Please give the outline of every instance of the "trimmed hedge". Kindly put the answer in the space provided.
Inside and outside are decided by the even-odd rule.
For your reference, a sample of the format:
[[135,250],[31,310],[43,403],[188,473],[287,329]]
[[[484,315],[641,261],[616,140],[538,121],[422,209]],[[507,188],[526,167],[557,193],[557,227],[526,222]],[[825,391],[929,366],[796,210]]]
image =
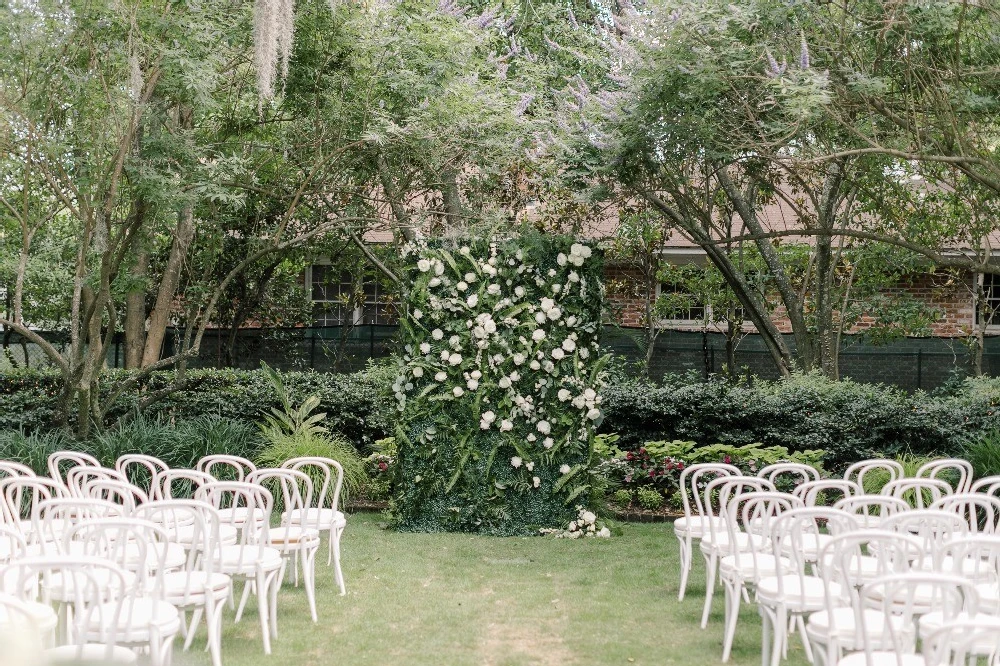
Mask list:
[[706,382],[685,377],[669,376],[661,386],[642,379],[619,379],[604,390],[605,417],[600,432],[621,434],[620,447],[632,450],[651,440],[691,440],[703,444],[721,443],[740,445],[754,442],[784,446],[793,451],[825,449],[827,468],[834,472],[857,460],[876,455],[897,455],[907,451],[919,454],[948,456],[960,454],[962,445],[1000,426],[1000,378],[969,378],[937,393],[916,392],[911,395],[897,388],[849,381],[832,382],[812,373],[778,381],[757,381],[751,384],[726,382],[718,379]]
[[[391,434],[397,411],[389,388],[395,376],[395,369],[384,366],[372,366],[366,370],[349,374],[333,374],[310,371],[280,373],[296,404],[310,395],[319,395],[321,402],[319,410],[327,413],[325,426],[349,440],[361,451],[368,451],[374,442]],[[144,417],[184,421],[204,416],[212,416],[239,422],[258,423],[262,412],[272,407],[280,407],[273,389],[262,371],[220,370],[188,370],[189,386],[144,409]],[[60,382],[57,374],[32,371],[0,375],[0,430],[23,430],[28,433],[44,432],[53,428]],[[109,413],[109,422],[135,410],[145,392],[164,388],[173,378],[173,372],[154,373],[140,391],[124,395]],[[105,391],[128,375],[128,371],[109,371],[103,385]]]

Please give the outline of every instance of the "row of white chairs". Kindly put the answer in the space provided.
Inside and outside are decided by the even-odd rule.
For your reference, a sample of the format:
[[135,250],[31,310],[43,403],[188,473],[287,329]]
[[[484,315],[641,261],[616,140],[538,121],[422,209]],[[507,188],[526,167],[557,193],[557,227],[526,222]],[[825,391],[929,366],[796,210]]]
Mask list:
[[[893,527],[895,514],[910,511],[912,503],[918,508],[930,506],[953,522],[955,533],[994,534],[1000,517],[1000,501],[994,495],[1000,480],[992,479],[972,483],[971,469],[966,461],[945,460],[930,465],[915,479],[901,479],[902,468],[894,461],[867,461],[851,467],[843,479],[820,479],[817,470],[797,463],[780,463],[761,470],[756,477],[742,477],[737,467],[721,464],[693,465],[685,470],[681,478],[686,517],[678,520],[675,528],[681,549],[681,599],[690,570],[694,540],[699,539],[707,570],[706,598],[702,616],[702,627],[707,626],[717,574],[726,588],[726,624],[724,632],[723,661],[729,658],[741,598],[748,600],[747,572],[782,566],[787,553],[775,554],[757,550],[771,548],[759,529],[748,529],[727,511],[727,498],[736,493],[768,498],[782,510],[815,511],[825,522],[846,516],[850,522],[841,527],[863,530]],[[801,567],[817,567],[820,548],[829,536],[816,527],[797,546]],[[886,470],[889,481],[880,496],[865,495],[863,489],[864,477],[876,469]],[[774,628],[776,645],[787,646],[787,628],[783,622],[767,624]],[[831,508],[816,507],[820,496],[828,502],[835,493],[843,498]],[[759,603],[769,598],[770,590],[765,586],[764,591],[754,588]],[[795,486],[792,494],[777,493],[776,483],[784,487]],[[941,478],[948,469],[950,478],[957,481],[954,488]],[[804,630],[803,614],[795,622]],[[777,650],[768,659],[777,664]]]
[[[270,653],[270,638],[277,636],[277,594],[288,562],[292,562],[297,586],[300,566],[312,620],[318,621],[315,599],[315,558],[322,530],[330,534],[330,555],[342,595],[345,589],[340,567],[339,541],[347,521],[337,507],[344,472],[337,462],[320,457],[288,460],[281,469],[256,469],[248,459],[217,455],[201,460],[196,470],[176,470],[149,456],[123,456],[114,469],[102,468],[92,457],[76,452],[58,452],[49,456],[49,478],[38,476],[21,464],[0,461],[0,565],[0,627],[26,614],[43,635],[60,627],[59,636],[46,641],[50,660],[99,657],[99,661],[129,661],[136,646],[148,651],[154,664],[169,664],[174,636],[181,632],[187,650],[203,615],[208,627],[208,645],[214,666],[221,664],[221,626],[224,601],[234,605],[232,580],[246,581],[235,619],[239,621],[251,593],[256,595],[265,653]],[[270,525],[276,495],[284,505],[279,528]],[[56,621],[50,613],[54,606],[62,611]],[[145,488],[130,482],[145,477]],[[313,477],[322,479],[314,493]]]

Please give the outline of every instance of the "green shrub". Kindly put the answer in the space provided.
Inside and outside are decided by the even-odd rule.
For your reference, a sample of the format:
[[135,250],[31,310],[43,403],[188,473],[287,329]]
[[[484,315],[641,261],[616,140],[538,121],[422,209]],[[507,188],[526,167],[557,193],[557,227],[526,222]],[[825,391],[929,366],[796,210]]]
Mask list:
[[613,499],[614,503],[622,507],[626,507],[630,505],[632,501],[633,495],[632,491],[624,489],[619,489],[613,493]]
[[638,504],[643,508],[649,510],[657,510],[663,507],[664,501],[663,495],[658,491],[651,488],[639,488],[636,493]]
[[48,476],[47,462],[48,456],[54,452],[64,450],[86,450],[67,431],[57,430],[41,433],[26,433],[22,430],[2,430],[0,434],[0,459],[21,463],[28,466],[40,475]]
[[1000,475],[1000,429],[995,429],[986,433],[981,437],[968,443],[964,448],[962,457],[971,463],[975,477],[980,478],[988,476]]

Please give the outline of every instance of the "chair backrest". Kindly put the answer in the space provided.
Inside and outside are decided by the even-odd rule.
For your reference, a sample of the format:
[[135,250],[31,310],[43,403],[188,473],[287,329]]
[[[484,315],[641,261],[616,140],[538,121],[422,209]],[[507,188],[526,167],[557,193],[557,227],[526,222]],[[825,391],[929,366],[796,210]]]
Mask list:
[[964,618],[951,621],[922,633],[922,653],[924,666],[964,666],[981,663],[979,658],[985,658],[986,664],[997,664],[1000,660],[1000,618],[981,615],[972,618]]
[[916,471],[916,478],[932,478],[937,479],[942,476],[951,477],[952,481],[945,481],[952,487],[956,493],[968,492],[972,488],[973,471],[972,464],[965,460],[956,458],[947,458],[927,462]]
[[184,469],[169,469],[159,473],[156,477],[154,485],[154,491],[149,499],[172,499],[193,498],[201,486],[210,483],[215,483],[217,480],[209,474],[201,471]]
[[[65,617],[68,625],[63,633],[78,651],[65,661],[76,663],[112,663],[116,645],[128,632],[130,618],[127,608],[127,601],[136,597],[135,582],[131,583],[124,570],[108,560],[99,557],[37,556],[25,558],[0,568],[0,580],[6,581],[10,592],[26,601],[49,602],[47,594],[56,587],[52,582],[55,578],[74,581],[72,585],[61,585],[62,595],[60,601],[70,608]],[[95,599],[105,603],[94,604]],[[105,651],[101,656],[101,646]]]
[[905,472],[903,466],[897,461],[889,459],[867,459],[855,463],[846,468],[843,479],[855,482],[862,488],[863,492],[868,492],[864,486],[864,480],[867,474],[878,471],[883,472],[888,476],[889,482],[905,477]]
[[231,480],[244,481],[247,474],[258,469],[252,461],[239,456],[223,454],[213,454],[201,458],[195,468],[210,475],[219,481],[227,481]]
[[922,572],[909,572],[880,577],[865,585],[861,593],[861,607],[880,609],[887,617],[896,616],[898,621],[880,623],[882,631],[876,634],[874,628],[865,622],[858,622],[862,629],[863,643],[867,656],[876,650],[889,650],[904,654],[912,652],[912,630],[920,616],[932,611],[939,612],[945,623],[959,618],[962,613],[976,614],[979,604],[979,597],[972,582],[964,577],[946,574]]
[[966,520],[955,512],[929,509],[924,509],[899,513],[885,519],[882,524],[882,529],[913,535],[920,539],[924,545],[926,552],[937,554],[941,546],[952,539],[967,535],[969,530]]
[[38,476],[31,468],[24,464],[12,461],[0,460],[0,478],[11,476],[26,476],[33,477]]
[[904,478],[889,482],[881,489],[880,494],[901,499],[907,502],[910,506],[920,509],[926,508],[946,495],[954,493],[952,487],[945,481],[935,478],[924,477],[922,478]]
[[[790,571],[776,576],[777,589],[780,599],[790,599],[800,605],[806,602],[807,585],[805,579],[810,574],[811,568],[821,557],[821,548],[828,535],[836,535],[857,531],[859,523],[855,517],[844,511],[826,507],[799,507],[784,512],[776,517],[770,530],[769,553],[779,562],[786,557],[791,565]],[[791,598],[797,591],[798,599]],[[811,603],[816,604],[815,598]]]
[[246,482],[261,485],[268,489],[275,499],[275,503],[280,502],[280,507],[289,514],[303,515],[307,507],[312,506],[314,491],[313,481],[309,475],[299,470],[287,468],[261,468],[247,475]]
[[199,560],[211,558],[201,558],[199,553],[212,552],[220,542],[220,520],[217,510],[206,502],[189,499],[152,500],[136,509],[135,517],[149,521],[163,528],[171,541],[180,543],[189,550],[188,569],[194,569]]
[[687,467],[682,471],[679,481],[679,487],[681,494],[684,513],[686,518],[701,517],[705,515],[704,503],[700,489],[709,479],[725,476],[741,476],[741,471],[733,465],[722,463],[699,463]]
[[[273,496],[268,489],[258,484],[235,481],[207,483],[198,489],[195,499],[207,503],[220,512],[220,522],[231,526],[239,530],[239,556],[236,562],[241,565],[248,562],[257,560],[264,552],[264,548],[270,546],[270,519],[273,507]],[[254,520],[252,517],[257,510],[261,511],[262,521]],[[241,518],[240,509],[246,513]]]
[[131,517],[106,517],[78,522],[70,526],[63,536],[63,547],[68,553],[72,542],[79,544],[83,555],[99,557],[113,562],[126,571],[135,572],[138,578],[138,591],[145,596],[161,599],[163,591],[163,575],[166,565],[168,534],[162,527],[150,521]]
[[[990,601],[1000,604],[1000,536],[977,534],[972,534],[962,537],[957,537],[941,545],[938,555],[938,560],[943,571],[966,577],[978,584],[995,586],[997,593]],[[1000,613],[1000,605],[990,611]]]
[[834,508],[840,509],[859,517],[863,528],[877,528],[881,526],[882,521],[894,514],[910,510],[910,505],[902,499],[880,495],[859,495],[848,498],[844,498],[834,503]]
[[148,501],[148,497],[142,489],[126,481],[107,478],[94,478],[84,484],[83,490],[84,496],[111,501],[122,506],[125,514],[129,514],[135,511],[136,507]]
[[946,496],[932,504],[930,508],[955,512],[966,520],[971,533],[997,534],[1000,518],[1000,498],[983,493],[976,493],[970,492]]
[[[308,475],[312,479],[314,490],[314,506],[307,505],[309,508],[338,510],[344,479],[344,470],[342,464],[330,458],[318,457],[296,457],[283,462],[282,467],[299,471]],[[303,523],[307,520],[303,518]]]
[[789,492],[796,486],[809,481],[816,481],[820,479],[820,472],[813,467],[802,463],[788,462],[778,462],[764,467],[757,472],[757,476],[773,483],[775,487],[784,489],[786,485]]
[[92,456],[86,453],[71,451],[57,451],[49,455],[47,459],[47,466],[50,478],[66,487],[66,474],[68,470],[78,466],[83,466],[100,467],[100,463]]
[[152,495],[157,475],[169,469],[168,464],[156,457],[144,454],[131,453],[120,456],[115,463],[115,469],[134,485],[142,489],[148,496]]
[[65,479],[69,494],[76,497],[87,497],[88,495],[85,488],[90,481],[101,479],[108,479],[120,481],[127,483],[127,479],[121,474],[112,468],[108,468],[91,466],[76,466],[67,471]]
[[822,479],[799,484],[792,493],[801,498],[806,506],[831,505],[839,499],[863,494],[861,487],[855,482],[842,479]]
[[30,520],[35,506],[39,501],[68,496],[65,486],[61,483],[45,477],[24,477],[7,477],[0,480],[0,506],[4,513],[4,521],[10,523],[17,523],[24,520]]
[[770,554],[770,541],[773,526],[779,516],[788,511],[803,506],[802,501],[793,495],[776,491],[749,489],[732,493],[726,507],[725,514],[728,536],[728,554],[733,556],[748,555],[753,567],[754,581],[758,580],[765,570],[762,559]]
[[[0,564],[5,564],[9,562],[17,560],[28,555],[26,538],[20,529],[10,524],[0,524]],[[0,581],[0,589],[2,589],[2,581]]]
[[30,542],[35,543],[51,543],[58,553],[63,553],[63,539],[65,532],[77,523],[122,516],[123,508],[119,505],[103,500],[88,498],[67,497],[44,500],[35,505],[31,521]]
[[702,493],[703,501],[703,508],[707,517],[708,533],[711,540],[715,540],[722,534],[727,532],[728,527],[720,527],[716,518],[726,521],[726,511],[731,497],[738,493],[758,491],[775,491],[774,483],[758,477],[735,475],[733,476],[718,476],[707,483]]

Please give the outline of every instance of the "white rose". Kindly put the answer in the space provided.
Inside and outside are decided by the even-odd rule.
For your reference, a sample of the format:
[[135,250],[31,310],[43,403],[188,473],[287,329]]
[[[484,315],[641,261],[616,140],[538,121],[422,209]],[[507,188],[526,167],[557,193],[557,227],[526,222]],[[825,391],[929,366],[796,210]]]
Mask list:
[[509,375],[510,382],[516,382],[520,379],[520,375],[516,370]]
[[446,362],[448,361],[449,353],[446,349],[441,352],[441,360]]
[[540,485],[540,481],[541,482],[540,478],[536,476],[535,475],[532,479],[533,487],[537,489]]
[[470,377],[477,380],[481,378],[482,374],[479,370],[475,370],[470,373]]
[[597,420],[601,414],[600,410],[595,408],[591,408],[586,415],[588,419],[593,420]]
[[447,379],[447,375],[448,374],[443,371],[439,371],[439,372],[435,374],[435,381],[439,382],[443,382]]
[[519,456],[515,456],[510,459],[511,466],[515,468],[519,468],[522,464],[522,460]]
[[513,423],[509,419],[505,419],[501,421],[500,427],[500,431],[503,432],[511,431],[513,428]]
[[556,348],[552,350],[551,355],[553,359],[560,360],[565,357],[565,352],[560,348]]
[[487,333],[484,327],[480,326],[476,326],[472,332],[475,337],[481,339],[486,338],[488,334]]
[[420,349],[421,353],[425,354],[429,353],[431,349],[431,345],[429,343],[425,342],[420,344]]
[[437,276],[443,275],[445,269],[443,263],[439,262],[435,262],[434,271]]
[[476,280],[476,276],[473,272],[469,272],[464,275],[465,282],[466,281],[470,283],[474,282]]
[[573,398],[572,403],[574,407],[578,409],[582,409],[586,404],[586,399],[581,395]]
[[468,297],[467,302],[468,307],[475,307],[478,303],[478,294],[473,294]]
[[562,348],[567,352],[573,352],[576,348],[576,343],[572,339],[566,338],[562,343]]
[[596,392],[591,388],[587,388],[584,392],[584,397],[588,400],[594,400],[597,396]]
[[474,391],[477,390],[479,383],[476,379],[471,379],[467,381],[467,386],[470,391]]
[[417,263],[417,268],[422,272],[426,272],[430,270],[431,266],[431,262],[426,259],[420,259]]
[[456,284],[456,289],[459,291],[465,291],[468,289],[468,285],[465,281],[461,281]]
[[541,324],[545,323],[546,319],[546,314],[540,311],[536,312],[534,316],[536,323]]
[[430,279],[428,283],[428,287],[433,288],[438,286],[442,283],[441,282],[440,278],[436,277],[434,277]]
[[497,330],[496,323],[491,319],[489,319],[484,322],[483,326],[488,334],[494,334]]
[[460,347],[461,340],[459,336],[454,335],[449,338],[449,344],[453,347],[457,348]]
[[412,316],[414,320],[418,320],[422,318],[423,314],[421,310],[417,309],[416,309],[412,311]]
[[431,335],[434,340],[439,340],[443,339],[444,334],[442,330],[438,328],[437,328],[432,331]]
[[552,288],[553,293],[559,294],[558,293],[562,290],[562,285],[558,284],[553,284],[551,288]]
[[550,437],[546,437],[543,442],[543,444],[544,448],[549,449],[553,447],[554,445],[554,440]]
[[568,464],[564,464],[560,466],[559,471],[562,474],[568,474],[571,470],[570,466]]
[[515,365],[520,365],[524,363],[526,359],[525,355],[521,353],[516,353],[512,356]]
[[456,353],[453,353],[448,358],[448,363],[453,366],[460,364],[462,361],[462,356]]
[[575,271],[570,271],[569,275],[568,276],[568,280],[571,282],[576,282],[579,280],[579,276],[577,272]]
[[611,538],[611,532],[608,527],[604,527],[599,531],[597,533],[597,537],[602,538]]
[[424,372],[422,367],[417,366],[413,368],[412,373],[414,377],[418,378],[422,377]]
[[557,256],[557,264],[560,266],[565,266],[567,261],[567,256],[563,253],[559,253]]
[[581,516],[584,522],[588,525],[592,525],[596,520],[596,516],[593,512],[589,511],[584,511]]
[[486,422],[491,423],[495,421],[496,417],[495,413],[490,410],[485,412],[481,415],[481,419]]
[[533,433],[529,433],[526,437],[527,441],[532,442],[536,441],[536,437]]
[[470,248],[467,246],[462,246],[459,251],[462,255],[468,256],[470,253]]
[[500,285],[496,284],[490,284],[487,288],[487,293],[494,295],[499,295],[501,291]]
[[501,378],[498,382],[498,386],[502,389],[508,389],[512,386],[510,379],[506,376]]
[[575,315],[570,315],[570,316],[566,318],[565,322],[564,322],[567,327],[573,327],[577,324],[577,319]]
[[554,307],[555,303],[553,299],[547,298],[542,298],[540,302],[540,308],[542,312],[547,312]]
[[529,367],[533,370],[539,370],[541,367],[540,363],[536,360],[532,360],[529,365]]
[[548,435],[551,431],[551,424],[546,420],[541,420],[537,423],[536,427],[539,432]]
[[557,397],[561,402],[565,402],[571,398],[571,394],[569,390],[563,388],[558,391]]
[[461,386],[457,386],[453,388],[452,392],[455,397],[460,397],[464,394],[464,390]]
[[588,358],[590,353],[588,349],[585,347],[581,347],[579,351],[580,358],[584,359]]
[[515,295],[520,298],[524,296],[526,292],[523,286],[517,286],[514,290]]
[[535,329],[532,334],[532,341],[539,342],[545,339],[546,335],[543,329]]
[[548,311],[547,315],[550,320],[554,321],[558,319],[562,315],[561,308],[555,307]]

